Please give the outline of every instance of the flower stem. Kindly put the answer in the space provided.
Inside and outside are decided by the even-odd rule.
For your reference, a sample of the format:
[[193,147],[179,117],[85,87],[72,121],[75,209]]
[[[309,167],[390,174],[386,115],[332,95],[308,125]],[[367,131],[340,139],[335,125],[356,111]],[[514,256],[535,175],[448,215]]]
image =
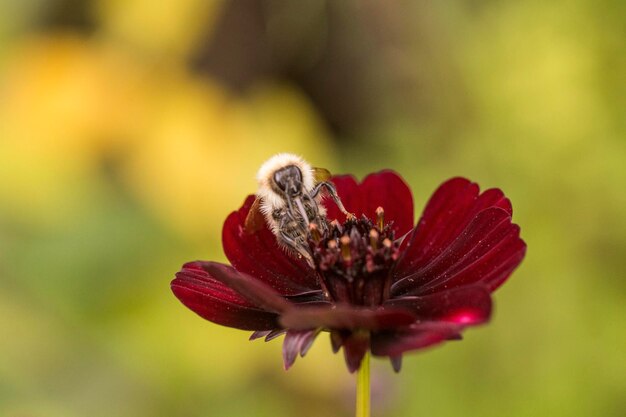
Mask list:
[[362,360],[361,365],[358,371],[357,380],[356,407],[356,417],[370,417],[370,354],[368,350]]

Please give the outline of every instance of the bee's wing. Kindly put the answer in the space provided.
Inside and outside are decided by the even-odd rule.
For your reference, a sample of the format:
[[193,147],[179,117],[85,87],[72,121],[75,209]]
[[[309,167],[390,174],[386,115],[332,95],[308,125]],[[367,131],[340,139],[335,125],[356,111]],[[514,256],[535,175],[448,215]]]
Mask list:
[[249,211],[245,220],[244,227],[244,231],[249,234],[252,234],[259,231],[264,227],[265,219],[260,209],[261,201],[261,197],[256,197]]
[[312,170],[315,181],[315,183],[325,182],[329,180],[331,176],[331,175],[330,171],[324,168],[317,167],[313,167]]

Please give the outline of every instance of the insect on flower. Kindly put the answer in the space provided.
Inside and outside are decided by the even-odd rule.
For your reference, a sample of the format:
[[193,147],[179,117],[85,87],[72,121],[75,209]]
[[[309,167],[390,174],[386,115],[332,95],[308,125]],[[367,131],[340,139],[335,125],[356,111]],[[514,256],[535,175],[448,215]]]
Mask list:
[[325,206],[321,205],[322,190],[326,190],[329,195],[343,214],[350,216],[344,207],[333,184],[327,181],[330,177],[329,171],[322,168],[314,168],[301,158],[292,154],[282,153],[271,158],[262,165],[257,175],[257,179],[259,186],[256,198],[246,218],[245,229],[249,234],[257,232],[267,224],[276,237],[279,244],[289,251],[306,259],[310,266],[314,267],[308,242],[312,233],[319,233],[324,234],[328,232]]
[[[512,206],[500,189],[489,189],[481,193],[477,184],[463,178],[453,178],[443,183],[430,198],[419,221],[414,226],[412,194],[404,181],[393,170],[369,174],[360,184],[350,175],[330,177],[330,195],[334,202],[322,199],[307,174],[309,165],[272,164],[262,177],[283,196],[272,201],[261,185],[258,196],[248,196],[240,209],[230,214],[224,223],[222,237],[224,250],[231,266],[205,260],[186,263],[171,284],[172,291],[183,304],[205,319],[225,326],[254,331],[250,339],[263,337],[268,341],[284,334],[283,357],[285,368],[290,368],[298,355],[304,356],[320,332],[329,332],[334,352],[342,349],[349,371],[355,371],[368,350],[375,356],[390,358],[394,370],[399,371],[403,353],[460,338],[465,327],[487,323],[491,314],[491,293],[504,283],[525,256],[526,245],[519,235],[520,229],[512,220]],[[257,210],[264,214],[264,221],[252,220]],[[274,216],[274,208],[283,209]],[[289,166],[299,167],[299,174]]]

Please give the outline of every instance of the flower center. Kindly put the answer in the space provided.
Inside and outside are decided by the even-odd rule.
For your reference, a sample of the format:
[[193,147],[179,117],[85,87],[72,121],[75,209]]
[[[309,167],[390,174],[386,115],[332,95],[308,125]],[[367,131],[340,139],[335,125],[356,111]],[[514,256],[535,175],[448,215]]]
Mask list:
[[364,217],[360,219],[350,218],[340,225],[336,220],[330,223],[327,232],[321,235],[316,227],[312,227],[309,243],[315,267],[320,277],[326,296],[332,301],[367,306],[381,305],[388,297],[390,272],[399,255],[399,244],[394,241],[394,233],[390,224],[384,225],[384,210],[380,208],[376,210],[377,218],[376,223]]

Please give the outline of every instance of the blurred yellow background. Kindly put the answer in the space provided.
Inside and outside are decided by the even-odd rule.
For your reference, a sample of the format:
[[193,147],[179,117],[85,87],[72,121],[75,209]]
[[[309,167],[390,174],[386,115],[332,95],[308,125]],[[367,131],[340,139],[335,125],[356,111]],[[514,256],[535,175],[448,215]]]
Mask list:
[[351,416],[354,380],[324,337],[288,373],[282,370],[280,342],[247,342],[248,333],[208,324],[183,307],[169,291],[169,282],[183,262],[196,259],[224,260],[220,242],[221,223],[255,188],[255,170],[268,156],[285,151],[301,154],[314,165],[359,176],[383,168],[395,168],[412,187],[418,213],[439,182],[460,174],[489,187],[499,186],[511,198],[529,253],[517,273],[496,293],[496,312],[490,326],[467,331],[465,341],[407,356],[399,376],[383,361],[374,363],[374,416],[623,416],[626,411],[626,292],[626,81],[625,7],[616,1],[480,2],[275,1],[5,0],[0,3],[0,335],[0,416]]

